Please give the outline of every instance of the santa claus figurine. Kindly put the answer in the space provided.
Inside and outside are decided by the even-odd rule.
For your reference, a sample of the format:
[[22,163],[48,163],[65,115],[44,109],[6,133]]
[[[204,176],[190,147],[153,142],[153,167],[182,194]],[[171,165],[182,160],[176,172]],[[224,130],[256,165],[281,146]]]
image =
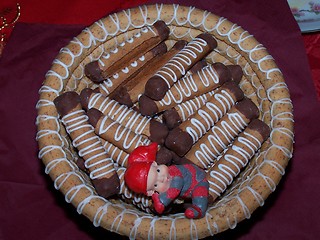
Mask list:
[[127,169],[125,173],[125,181],[128,188],[137,193],[142,193],[148,196],[152,196],[152,198],[155,210],[160,214],[164,212],[165,208],[177,198],[180,197],[184,199],[191,198],[192,202],[191,206],[185,210],[185,216],[188,218],[200,218],[204,216],[207,209],[208,201],[208,191],[209,185],[205,176],[205,172],[194,164],[173,165],[169,166],[163,165],[158,165],[155,160],[158,148],[157,143],[151,143],[150,145],[137,147],[129,156]]

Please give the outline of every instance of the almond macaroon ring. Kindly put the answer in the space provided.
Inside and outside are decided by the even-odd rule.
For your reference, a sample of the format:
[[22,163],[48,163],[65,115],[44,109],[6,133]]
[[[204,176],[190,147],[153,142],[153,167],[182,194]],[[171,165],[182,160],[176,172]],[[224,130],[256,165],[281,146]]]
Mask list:
[[[36,135],[39,147],[39,156],[45,167],[45,171],[53,181],[54,187],[64,195],[66,200],[78,213],[87,217],[93,225],[132,239],[199,239],[218,234],[231,228],[237,227],[238,223],[251,217],[257,208],[263,205],[270,194],[276,190],[292,155],[294,135],[293,107],[288,89],[281,71],[268,51],[254,36],[240,26],[223,17],[207,11],[188,6],[165,4],[145,5],[111,14],[95,22],[84,30],[59,52],[52,64],[39,91],[39,99],[36,106],[38,113],[36,121],[38,130]],[[251,100],[258,110],[257,118],[271,131],[257,131],[256,125],[250,124],[231,141],[217,159],[212,159],[212,164],[218,163],[220,158],[223,169],[234,167],[232,174],[216,194],[214,201],[209,201],[205,216],[199,219],[186,219],[182,209],[159,215],[154,214],[149,199],[128,195],[123,184],[122,175],[125,170],[124,157],[120,162],[114,154],[109,155],[114,165],[113,176],[119,175],[120,187],[118,193],[106,197],[99,195],[89,176],[90,172],[84,171],[76,164],[82,152],[71,144],[70,130],[66,127],[54,102],[65,93],[74,91],[79,95],[84,88],[94,89],[98,87],[100,72],[111,76],[135,60],[141,53],[149,51],[161,42],[165,42],[168,53],[177,41],[192,42],[200,34],[209,35],[218,44],[199,60],[208,62],[205,70],[216,64],[235,67],[228,67],[232,73],[229,80],[238,84],[244,94],[244,98]],[[105,43],[117,38],[123,38],[127,32],[137,33],[133,42],[137,46],[131,49],[127,47],[111,54]],[[230,159],[232,148],[242,154],[240,143],[246,142],[246,147],[251,145],[255,138],[260,139],[259,143],[241,165],[224,161]],[[179,110],[177,106],[183,102],[177,102],[167,107],[163,107],[140,119],[145,119],[144,129],[149,135],[149,121],[161,123],[161,111],[172,109]],[[198,75],[187,73],[187,66],[179,80],[166,83],[170,94],[183,79]],[[206,171],[210,181],[215,182],[218,165],[209,167]],[[192,99],[201,98],[211,91],[204,90],[185,99],[186,103]],[[77,103],[78,112],[85,116],[87,109]],[[141,100],[138,95],[145,86],[134,94],[134,101]],[[134,105],[123,113],[129,113],[140,106]],[[144,38],[138,38],[139,32],[151,35]],[[197,108],[201,108],[206,102],[204,98]],[[116,59],[121,59],[118,66],[112,62]],[[153,38],[154,29],[161,30]],[[183,208],[184,202],[176,203]],[[96,83],[88,78],[94,76]],[[97,93],[88,91],[88,96]],[[220,83],[214,91],[219,91]],[[253,137],[247,137],[246,133],[250,133]],[[103,149],[112,151],[108,146]],[[130,126],[130,119],[125,125]],[[79,123],[79,130],[84,126]],[[92,172],[95,167],[90,165]],[[101,69],[103,64],[107,69]]]

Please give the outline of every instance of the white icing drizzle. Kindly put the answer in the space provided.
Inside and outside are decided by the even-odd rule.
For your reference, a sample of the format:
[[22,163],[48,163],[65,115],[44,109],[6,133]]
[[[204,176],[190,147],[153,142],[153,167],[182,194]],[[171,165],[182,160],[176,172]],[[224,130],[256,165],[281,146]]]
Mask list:
[[112,159],[119,165],[123,167],[124,166],[126,166],[129,155],[125,152],[119,148],[112,144],[107,141],[106,140],[103,144],[103,145],[105,149],[109,154]]
[[[90,168],[97,167],[89,173],[90,178],[95,179],[110,175],[111,173],[115,171],[113,165],[113,160],[106,155],[103,147],[100,141],[98,136],[94,135],[91,137],[85,137],[90,135],[95,132],[93,128],[88,122],[88,116],[84,112],[84,110],[79,110],[70,113],[62,117],[61,121],[63,122],[66,127],[66,131],[70,134],[75,131],[83,129],[89,129],[75,138],[74,138],[72,142],[73,146],[80,149],[78,153],[80,157],[85,157],[85,167],[90,169]],[[86,143],[92,141],[92,143],[84,147]],[[96,161],[96,158],[100,158],[101,155],[102,157],[100,161]],[[96,166],[101,164],[100,168]],[[89,157],[90,153],[93,156]]]
[[158,76],[164,80],[167,84],[169,88],[170,88],[172,84],[176,82],[180,77],[186,74],[186,72],[190,66],[194,63],[194,61],[200,53],[204,52],[204,48],[207,46],[207,42],[201,38],[196,38],[188,44],[163,66],[154,76]]
[[210,88],[206,90],[213,90],[212,87],[216,86],[219,82],[219,78],[212,65],[208,65],[203,68],[199,71],[195,73],[182,78],[178,81],[168,90],[163,99],[159,101],[160,106],[168,106],[172,104],[179,104],[185,101],[190,99],[192,96],[196,95],[196,96],[201,94],[204,92],[200,92],[200,89]]
[[[236,144],[232,145],[231,150],[240,156],[238,157],[229,150],[216,163],[217,168],[212,169],[209,174],[211,179],[208,179],[209,185],[209,192],[211,192],[218,196],[220,196],[222,192],[224,192],[227,187],[231,184],[235,176],[236,176],[240,173],[241,169],[245,167],[248,163],[251,158],[255,153],[261,146],[261,142],[254,135],[249,133],[245,131],[242,136],[238,137],[237,139],[239,146],[235,145]],[[237,170],[233,170],[232,167],[236,169]]]
[[192,115],[208,101],[208,98],[214,94],[214,91],[211,91],[211,92],[204,94],[177,105],[175,107],[178,113],[182,120],[183,121],[187,120],[191,115]]
[[104,66],[106,61],[113,55],[117,54],[119,52],[119,48],[123,48],[124,47],[128,44],[129,45],[133,43],[134,43],[135,39],[141,38],[142,37],[147,33],[150,31],[151,32],[156,36],[157,34],[150,26],[146,26],[141,28],[140,32],[135,33],[131,38],[129,38],[122,42],[118,43],[117,47],[113,49],[109,52],[105,53],[101,58],[99,62],[100,63]]
[[192,138],[194,143],[198,141],[219,119],[223,117],[223,116],[235,103],[235,101],[229,92],[223,89],[222,91],[213,95],[213,99],[218,102],[210,101],[205,104],[205,110],[201,109],[197,110],[197,118],[193,117],[190,120],[190,126],[186,127],[186,131]]
[[90,99],[88,104],[88,108],[95,108],[99,110],[106,115],[120,124],[129,129],[137,134],[142,134],[146,129],[149,125],[151,119],[143,116],[138,112],[128,108],[127,106],[119,104],[118,102],[106,97],[99,93],[94,93]]
[[121,143],[124,150],[128,150],[130,148],[135,148],[141,145],[145,145],[150,144],[150,140],[144,136],[142,135],[136,134],[129,129],[124,127],[120,124],[118,122],[114,121],[111,118],[111,123],[110,120],[109,116],[105,115],[101,120],[100,126],[98,132],[99,135],[103,135],[105,136],[110,134],[111,137],[117,142]]
[[[200,143],[198,150],[195,151],[194,156],[189,157],[195,158],[205,169],[220,156],[223,150],[227,148],[228,144],[232,142],[237,134],[243,130],[247,125],[243,118],[241,117],[239,113],[227,113],[227,119],[220,122],[219,125],[214,125],[208,133],[207,132],[206,139],[207,141]],[[221,139],[220,134],[222,137]]]
[[146,56],[144,55],[141,56],[137,59],[129,63],[129,65],[123,68],[118,72],[114,73],[111,77],[106,78],[103,82],[99,84],[100,90],[102,90],[104,95],[107,96],[118,86],[119,86],[121,80],[118,79],[124,79],[128,78],[125,76],[130,73],[131,75],[132,73],[130,72],[135,72],[137,67],[141,65],[143,66],[150,58],[150,53],[149,55],[146,59]]

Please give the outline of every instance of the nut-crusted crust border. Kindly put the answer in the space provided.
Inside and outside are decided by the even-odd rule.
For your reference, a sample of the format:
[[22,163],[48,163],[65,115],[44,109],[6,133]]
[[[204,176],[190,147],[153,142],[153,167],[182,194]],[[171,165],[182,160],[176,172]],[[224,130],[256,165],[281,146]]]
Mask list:
[[[101,226],[111,231],[137,239],[156,238],[174,239],[201,238],[218,233],[236,226],[238,222],[250,217],[253,211],[264,203],[269,194],[274,191],[284,172],[292,153],[293,137],[293,108],[288,90],[281,73],[273,59],[264,47],[251,35],[239,26],[224,18],[196,8],[177,5],[158,5],[142,6],[112,14],[96,22],[89,27],[85,29],[64,48],[60,52],[54,61],[39,92],[40,98],[37,104],[38,113],[37,122],[38,129],[37,138],[39,145],[39,155],[46,167],[46,171],[54,181],[54,186],[64,194],[66,201],[72,203],[80,214],[87,216],[95,226]],[[261,112],[261,117],[271,128],[270,138],[262,147],[260,151],[228,192],[214,206],[210,206],[205,217],[197,220],[191,220],[184,218],[183,214],[179,214],[157,217],[137,210],[132,206],[119,201],[108,201],[97,195],[84,174],[78,168],[74,163],[76,156],[58,119],[58,115],[53,103],[54,98],[73,87],[78,90],[92,84],[81,82],[83,67],[90,59],[95,59],[101,55],[105,48],[104,43],[116,37],[123,38],[123,34],[153,23],[160,19],[165,21],[171,29],[170,39],[190,39],[195,36],[197,32],[210,32],[218,41],[218,48],[211,56],[210,61],[221,60],[241,65],[246,75],[241,83],[243,90],[249,89],[246,93],[248,97],[254,99]],[[80,81],[74,85],[69,81]]]

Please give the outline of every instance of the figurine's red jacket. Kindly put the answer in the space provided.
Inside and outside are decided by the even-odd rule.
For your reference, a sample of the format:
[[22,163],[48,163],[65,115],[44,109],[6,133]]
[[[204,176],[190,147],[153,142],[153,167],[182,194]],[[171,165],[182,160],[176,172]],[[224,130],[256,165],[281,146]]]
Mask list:
[[203,170],[192,164],[187,164],[183,165],[175,165],[169,166],[169,173],[172,178],[169,190],[159,194],[153,194],[154,207],[158,213],[162,213],[165,207],[169,205],[173,200],[179,197],[192,199],[192,204],[200,211],[200,215],[203,216],[207,208],[208,200],[208,183],[205,176],[205,172]]

